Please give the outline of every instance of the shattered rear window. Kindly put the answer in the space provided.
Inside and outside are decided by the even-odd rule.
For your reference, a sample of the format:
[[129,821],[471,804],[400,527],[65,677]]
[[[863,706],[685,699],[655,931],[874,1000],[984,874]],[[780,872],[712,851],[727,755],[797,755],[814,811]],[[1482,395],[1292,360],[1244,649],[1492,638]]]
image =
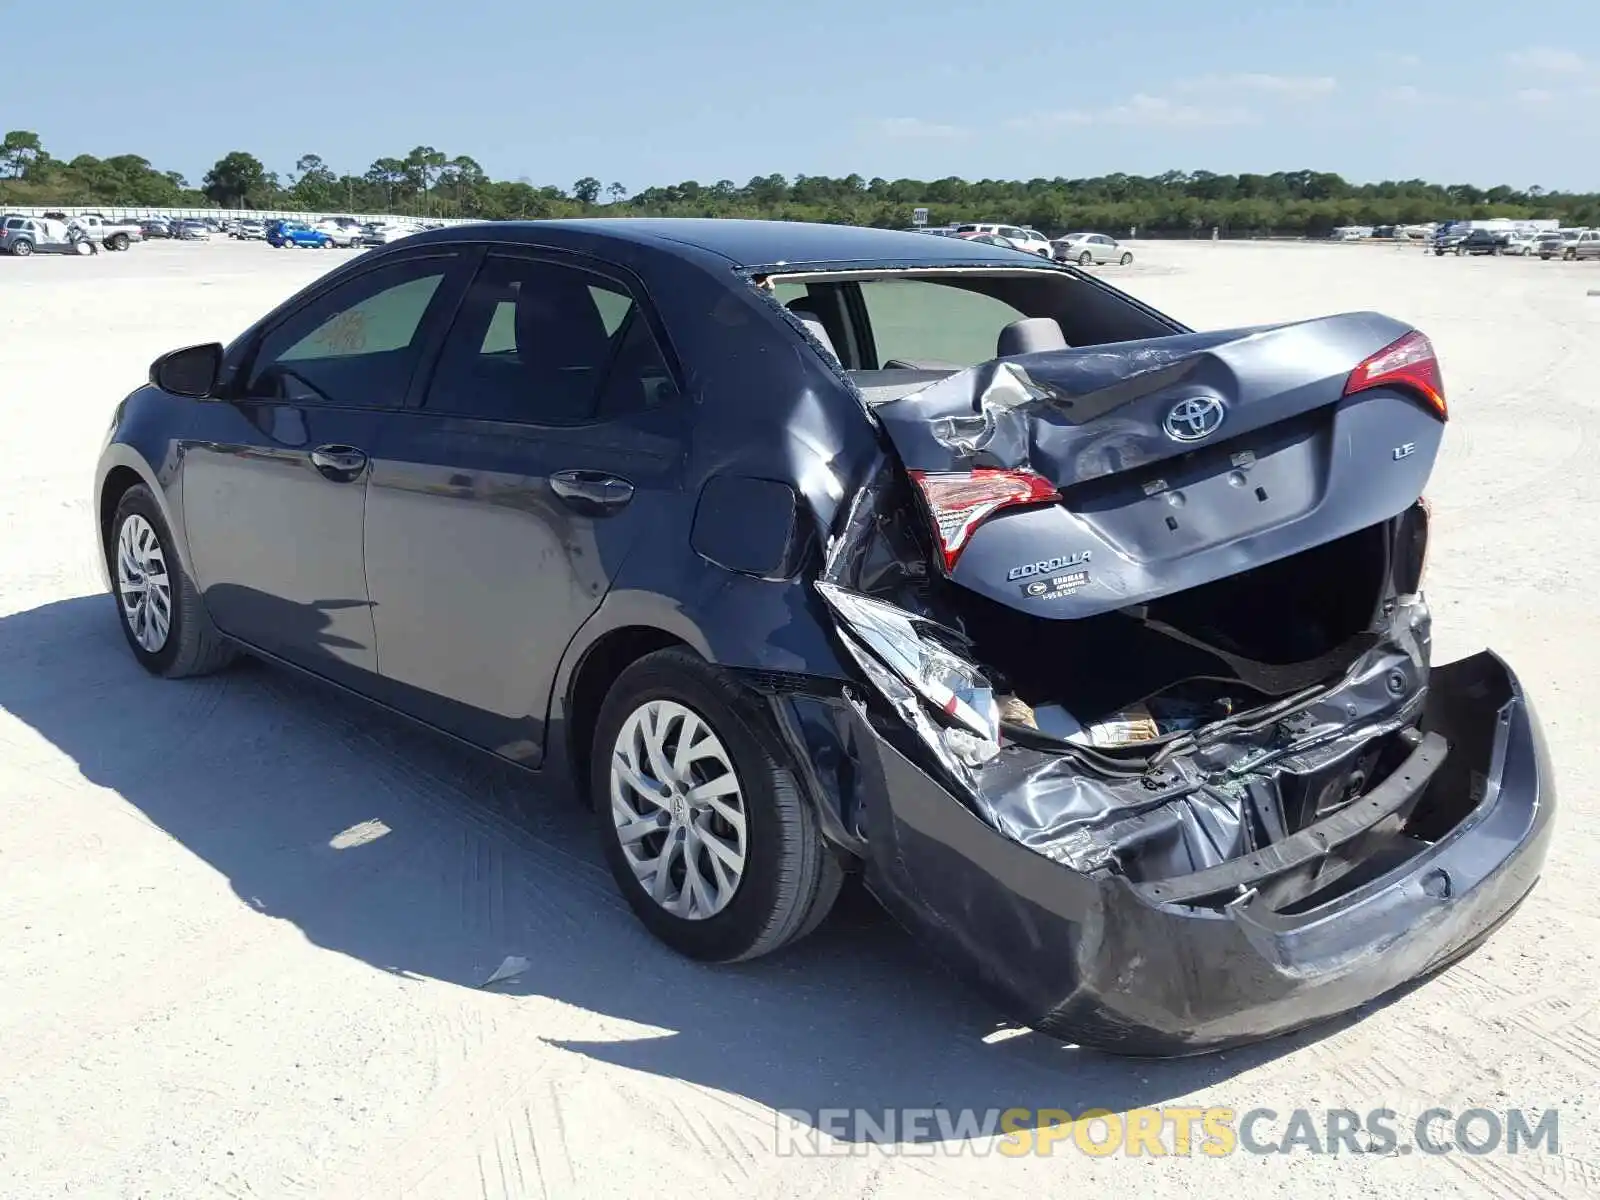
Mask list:
[[994,297],[962,288],[912,278],[863,281],[860,286],[880,365],[895,360],[911,362],[934,362],[965,368],[995,358],[1001,329],[1029,315]]

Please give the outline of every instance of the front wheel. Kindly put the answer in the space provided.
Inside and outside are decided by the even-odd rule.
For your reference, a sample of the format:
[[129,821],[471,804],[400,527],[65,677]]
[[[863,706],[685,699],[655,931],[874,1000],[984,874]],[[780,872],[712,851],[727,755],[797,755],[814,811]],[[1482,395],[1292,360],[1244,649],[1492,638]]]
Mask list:
[[129,238],[124,234],[115,234],[107,243],[108,249],[118,252],[126,251],[130,245]]
[[96,251],[94,244],[86,238],[77,241],[74,245],[74,253],[80,256],[88,256],[94,254]]
[[809,933],[825,917],[841,887],[843,869],[820,835],[816,815],[801,793],[775,737],[765,731],[757,711],[724,675],[687,650],[667,649],[643,657],[621,673],[602,706],[593,741],[590,784],[608,866],[635,915],[659,939],[681,954],[703,961],[726,962],[757,958]]
[[1119,264],[1122,266],[1127,266],[1131,264],[1133,260],[1132,254],[1124,251],[1119,260]]
[[228,665],[238,653],[212,626],[197,591],[174,550],[171,535],[162,513],[150,490],[142,484],[131,487],[122,495],[107,531],[105,549],[121,626],[135,658],[150,673],[168,678],[207,674]]

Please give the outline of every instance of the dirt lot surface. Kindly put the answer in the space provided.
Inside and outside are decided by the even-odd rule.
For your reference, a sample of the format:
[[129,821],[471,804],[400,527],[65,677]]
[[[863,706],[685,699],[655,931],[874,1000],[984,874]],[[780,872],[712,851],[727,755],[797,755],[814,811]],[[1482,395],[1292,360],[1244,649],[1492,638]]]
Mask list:
[[[1428,573],[1439,662],[1492,645],[1518,669],[1546,723],[1564,803],[1546,877],[1510,925],[1461,965],[1373,1013],[1250,1051],[1177,1062],[1111,1060],[1028,1034],[998,1038],[991,1010],[948,978],[868,903],[856,899],[791,954],[732,970],[679,961],[643,934],[612,890],[584,818],[507,769],[277,671],[253,665],[201,682],[157,682],[135,666],[98,584],[89,497],[94,459],[112,409],[162,349],[231,335],[345,254],[223,243],[150,245],[91,259],[0,260],[0,969],[0,1197],[199,1197],[896,1196],[1084,1195],[1551,1196],[1600,1191],[1600,924],[1596,714],[1600,712],[1600,391],[1600,265],[1474,258],[1355,246],[1139,245],[1137,264],[1105,275],[1193,325],[1220,326],[1374,307],[1422,326],[1439,345],[1454,416],[1432,488],[1436,534]],[[1051,1156],[1003,1157],[992,1139],[929,1131],[897,1155],[779,1156],[774,1110],[895,1107],[1112,1109],[1158,1105],[1277,1109],[1257,1140],[1278,1141],[1293,1107],[1393,1108],[1406,1123],[1427,1108],[1559,1109],[1560,1153],[1261,1155],[1090,1158],[1066,1139]],[[524,975],[487,991],[478,987],[508,954],[531,961]]]

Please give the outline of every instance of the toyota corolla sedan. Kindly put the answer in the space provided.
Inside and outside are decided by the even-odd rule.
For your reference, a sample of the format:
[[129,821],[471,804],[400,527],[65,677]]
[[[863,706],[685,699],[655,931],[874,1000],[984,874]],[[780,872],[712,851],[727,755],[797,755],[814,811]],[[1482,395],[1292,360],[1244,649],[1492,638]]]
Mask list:
[[137,662],[164,679],[218,671],[245,652],[327,680],[517,764],[573,783],[592,807],[615,882],[643,924],[679,953],[721,963],[772,953],[815,929],[852,873],[907,927],[1020,1021],[1079,1043],[1132,1054],[1182,1054],[1256,1040],[1352,1009],[1473,950],[1535,886],[1551,834],[1555,792],[1540,727],[1517,676],[1492,651],[1434,666],[1423,583],[1429,526],[1424,490],[1448,424],[1441,369],[1423,332],[1373,312],[1198,333],[1077,269],[958,239],[855,228],[737,221],[623,219],[463,226],[420,233],[341,266],[231,341],[172,350],[117,408],[97,469],[93,512],[116,617]]

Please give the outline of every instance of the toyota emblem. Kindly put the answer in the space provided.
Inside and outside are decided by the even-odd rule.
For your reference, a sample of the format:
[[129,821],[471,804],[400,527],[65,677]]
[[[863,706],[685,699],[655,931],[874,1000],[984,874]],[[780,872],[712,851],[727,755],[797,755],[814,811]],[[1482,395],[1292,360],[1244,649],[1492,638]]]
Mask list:
[[1168,436],[1180,442],[1192,442],[1201,440],[1217,430],[1224,420],[1225,412],[1222,402],[1212,397],[1203,396],[1187,398],[1175,405],[1167,414],[1164,420],[1164,429]]

